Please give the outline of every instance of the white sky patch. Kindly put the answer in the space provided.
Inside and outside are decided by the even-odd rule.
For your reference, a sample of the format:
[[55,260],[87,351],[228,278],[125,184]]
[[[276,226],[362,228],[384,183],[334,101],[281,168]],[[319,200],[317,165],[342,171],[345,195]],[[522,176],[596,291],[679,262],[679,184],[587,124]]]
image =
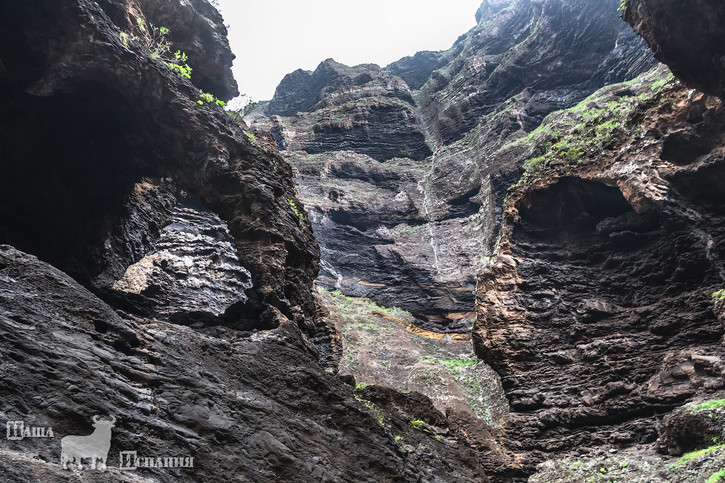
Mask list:
[[266,100],[272,97],[275,89],[285,75],[297,69],[314,70],[321,61],[330,58],[347,65],[373,63],[383,66],[421,50],[447,50],[458,37],[475,26],[475,13],[483,0],[449,0],[444,2],[429,0],[218,0],[226,23],[230,27],[229,39],[236,58],[233,69],[241,93],[249,95],[255,100]]

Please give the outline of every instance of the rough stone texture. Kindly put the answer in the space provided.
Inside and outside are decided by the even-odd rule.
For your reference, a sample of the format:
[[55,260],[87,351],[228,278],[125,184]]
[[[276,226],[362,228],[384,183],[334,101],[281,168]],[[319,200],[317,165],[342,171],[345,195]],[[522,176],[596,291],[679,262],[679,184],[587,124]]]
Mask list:
[[485,0],[476,14],[478,25],[455,44],[447,55],[450,59],[446,66],[433,72],[420,94],[420,106],[433,139],[446,145],[461,138],[478,124],[480,119],[510,98],[524,91],[531,97],[523,116],[527,131],[533,129],[549,112],[568,107],[604,85],[624,80],[644,71],[652,65],[652,54],[644,48],[643,42],[617,17],[618,0],[595,1],[591,0]]
[[418,392],[430,398],[437,409],[446,413],[453,411],[484,420],[495,426],[509,409],[503,394],[498,377],[490,368],[476,358],[472,348],[470,337],[466,334],[446,335],[420,329],[414,324],[415,320],[409,313],[396,308],[384,308],[367,300],[344,296],[340,293],[319,289],[321,301],[330,311],[329,316],[341,338],[342,352],[339,363],[339,373],[340,377],[351,376],[359,386],[376,384],[389,387],[401,392]]
[[688,85],[709,94],[721,97],[725,96],[725,35],[722,26],[725,21],[725,5],[717,0],[700,0],[685,2],[674,0],[627,0],[623,17],[649,44],[658,60],[668,65],[674,74]]
[[718,480],[711,479],[725,467],[725,449],[719,449],[708,455],[692,459],[681,463],[678,459],[652,456],[650,447],[642,446],[629,451],[613,453],[599,450],[562,458],[553,459],[539,465],[536,473],[526,480],[531,483],[580,483],[584,481],[609,481],[663,483],[711,483]]
[[[235,57],[230,50],[226,28],[221,16],[214,6],[207,0],[125,0],[121,2],[109,0],[101,0],[98,4],[115,24],[122,30],[133,35],[143,36],[149,25],[168,28],[170,32],[168,36],[175,50],[180,50],[189,56],[188,64],[192,67],[192,81],[197,87],[223,100],[228,100],[239,95],[236,82],[230,70]],[[140,18],[145,22],[141,26],[137,20]]]
[[370,156],[381,162],[396,157],[408,157],[419,161],[432,153],[425,143],[425,136],[418,121],[409,87],[399,78],[383,73],[377,65],[368,64],[352,67],[348,67],[329,59],[320,64],[313,74],[299,70],[287,75],[281,82],[266,109],[267,114],[274,116],[267,127],[274,133],[281,149],[293,151],[301,150],[311,154],[340,150],[350,150]]
[[722,401],[723,393],[706,398],[699,398],[694,401],[671,412],[663,418],[661,434],[657,442],[658,450],[665,454],[678,455],[696,450],[709,447],[725,440],[725,407],[707,408],[697,408],[699,404],[715,401]]
[[[512,0],[483,3],[477,15],[479,24],[445,52],[422,52],[380,69],[374,66],[345,67],[328,59],[313,73],[295,71],[282,81],[264,116],[255,113],[253,126],[272,131],[285,155],[296,168],[298,186],[322,249],[321,283],[351,295],[369,297],[385,305],[395,305],[415,313],[422,326],[448,332],[466,332],[468,327],[454,323],[446,314],[473,311],[475,277],[494,247],[507,187],[518,180],[525,155],[501,149],[534,130],[547,113],[570,105],[607,83],[636,76],[655,62],[645,43],[618,18],[617,0],[598,1],[590,0],[544,1]],[[368,107],[384,105],[388,115]],[[408,156],[415,161],[404,161],[390,156]],[[423,160],[430,145],[435,152]]]
[[[106,290],[127,266],[141,258],[168,220],[179,189],[197,197],[228,224],[240,263],[251,273],[254,289],[247,292],[249,300],[229,315],[235,322],[263,327],[275,326],[287,319],[295,320],[307,334],[314,335],[315,305],[309,289],[317,272],[318,248],[306,219],[299,218],[292,206],[303,206],[296,198],[289,165],[274,150],[255,143],[216,105],[198,105],[198,90],[147,53],[137,42],[120,40],[119,31],[106,12],[92,2],[51,2],[39,1],[6,3],[0,7],[0,58],[7,71],[0,84],[3,115],[1,121],[0,240],[37,255],[83,282]],[[171,178],[167,185],[140,195],[134,188],[147,179]],[[132,19],[138,5],[131,1],[114,5]]]
[[243,304],[249,299],[244,292],[252,287],[251,276],[247,270],[239,264],[234,245],[225,223],[215,214],[203,206],[197,199],[190,198],[183,201],[172,210],[169,224],[162,229],[159,237],[142,259],[128,267],[123,276],[113,284],[113,289],[140,295],[151,309],[150,315],[167,318],[178,323],[203,314],[218,316],[223,314],[234,304]]
[[[151,11],[150,2],[33,1],[0,5],[0,242],[0,259],[0,393],[0,418],[54,428],[54,439],[0,440],[0,473],[5,481],[105,481],[110,477],[125,481],[488,481],[483,468],[498,467],[497,475],[520,474],[521,463],[494,441],[495,433],[464,414],[442,415],[425,396],[372,388],[359,395],[333,375],[339,354],[338,336],[311,292],[320,252],[292,181],[292,168],[279,156],[273,137],[234,121],[215,105],[199,105],[199,90],[149,54],[137,41],[121,38],[120,31],[131,31],[136,18]],[[119,450],[137,450],[141,456],[194,456],[194,469],[154,469],[128,473],[60,469],[60,437],[91,434],[93,415],[116,416],[108,465],[118,467]],[[168,2],[145,20],[171,27],[205,2]],[[224,69],[222,57],[210,55],[214,73]],[[420,418],[427,425],[417,429],[409,423]],[[215,40],[207,47],[212,55],[219,46]],[[168,9],[179,6],[178,19]],[[205,39],[194,39],[203,51]]]
[[[104,481],[117,477],[123,481],[301,481],[488,481],[480,469],[482,460],[498,453],[489,431],[484,439],[466,433],[462,417],[447,419],[423,395],[403,395],[384,388],[355,396],[352,389],[324,371],[304,345],[298,327],[289,321],[273,331],[241,332],[219,327],[200,332],[178,325],[118,313],[62,272],[9,246],[0,246],[0,369],[2,373],[0,411],[3,422],[20,420],[31,426],[53,427],[54,439],[0,440],[0,469],[4,481],[68,481],[79,477],[86,481]],[[88,467],[78,472],[60,469],[60,437],[92,433],[91,419],[95,414],[116,416],[108,462],[108,473],[101,475]],[[140,456],[194,456],[194,469],[166,468],[119,472],[119,451],[137,450]],[[408,423],[416,418],[427,422],[431,432],[412,428]]]
[[[610,445],[619,446],[655,441],[657,413],[668,411],[698,393],[715,391],[725,385],[722,338],[723,326],[714,313],[713,292],[722,288],[725,247],[721,184],[725,170],[725,111],[720,100],[687,90],[678,83],[644,77],[634,82],[606,88],[568,113],[549,119],[537,140],[543,157],[530,163],[523,181],[509,191],[496,255],[479,276],[477,290],[478,319],[473,331],[475,352],[499,373],[512,411],[504,425],[514,447],[530,451],[534,462],[544,452],[558,452],[582,446]],[[563,135],[555,130],[563,118],[576,127]],[[707,148],[695,140],[708,139]]]
[[[319,280],[325,286],[342,290],[351,295],[370,297],[385,305],[394,305],[418,314],[439,315],[451,312],[472,311],[473,282],[466,280],[466,269],[471,264],[461,256],[459,266],[446,271],[440,269],[441,254],[465,243],[464,237],[472,230],[456,220],[442,222],[443,228],[450,227],[453,233],[446,244],[437,239],[436,226],[427,223],[422,213],[424,200],[418,182],[425,174],[418,163],[405,159],[397,159],[381,164],[366,156],[350,152],[318,155],[287,153],[287,159],[295,165],[300,194],[308,208],[310,220],[315,228],[315,235],[322,243],[322,261]],[[450,326],[452,332],[468,328]],[[439,324],[439,330],[446,330],[446,324]],[[472,238],[467,243],[475,244]]]

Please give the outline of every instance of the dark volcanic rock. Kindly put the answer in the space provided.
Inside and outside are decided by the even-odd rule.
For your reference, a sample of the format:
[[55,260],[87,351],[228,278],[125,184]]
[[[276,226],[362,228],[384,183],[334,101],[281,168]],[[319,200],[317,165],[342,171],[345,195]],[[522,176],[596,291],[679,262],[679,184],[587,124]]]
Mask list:
[[180,50],[189,56],[188,64],[192,67],[192,81],[197,87],[223,100],[229,100],[239,94],[236,81],[233,77],[231,70],[232,63],[235,57],[230,50],[226,28],[220,14],[208,0],[190,0],[182,2],[171,2],[164,0],[139,0],[127,1],[101,0],[98,4],[120,30],[142,37],[149,29],[149,25],[169,28],[169,38],[175,50]]
[[[725,233],[722,190],[717,186],[725,172],[725,111],[720,100],[687,90],[673,81],[655,83],[647,75],[640,80],[605,89],[570,112],[548,120],[541,130],[544,156],[530,161],[523,181],[509,191],[496,256],[479,276],[477,290],[478,319],[473,334],[477,353],[499,373],[512,410],[505,426],[514,447],[535,451],[554,452],[606,444],[618,446],[652,442],[657,438],[656,414],[670,410],[699,393],[715,391],[725,385],[722,351],[723,324],[716,316],[712,294],[724,285]],[[667,136],[662,133],[688,133],[693,137],[710,136],[712,148],[703,154],[699,146],[686,153],[688,144],[681,144],[677,163],[666,159]],[[557,120],[566,119],[577,127],[564,135]]]
[[501,103],[525,90],[537,96],[537,102],[527,108],[527,132],[537,126],[548,112],[568,107],[604,85],[625,80],[645,71],[653,65],[652,53],[644,48],[644,44],[617,16],[618,0],[546,0],[542,1],[520,0],[485,0],[476,15],[479,24],[455,44],[448,55],[450,59],[446,66],[433,72],[421,92],[421,109],[429,131],[438,143],[448,144],[461,138],[479,123],[481,118],[495,110]]
[[[39,1],[4,4],[0,7],[0,58],[7,72],[0,89],[0,146],[0,169],[0,240],[35,254],[87,284],[104,289],[123,274],[123,269],[143,256],[168,221],[179,190],[195,196],[227,223],[240,262],[252,275],[254,303],[238,304],[234,317],[247,324],[278,325],[282,319],[293,319],[310,334],[314,334],[315,306],[309,289],[317,272],[318,249],[308,222],[295,213],[296,196],[289,165],[274,151],[252,141],[218,106],[198,104],[199,91],[149,54],[137,41],[124,42],[106,12],[92,2],[49,2]],[[144,180],[170,178],[157,187],[142,193]],[[137,5],[130,1],[124,11],[133,12]]]
[[[723,402],[714,395],[715,399],[708,401],[701,398],[675,410],[663,418],[662,433],[657,443],[660,451],[667,454],[678,455],[695,450],[709,447],[722,441],[725,437],[725,409],[722,404],[707,408],[707,402]],[[698,360],[697,362],[711,363],[716,362],[722,365],[725,361],[706,361]]]
[[[60,469],[60,437],[90,434],[93,415],[112,415],[117,419],[112,432],[107,474],[87,468],[80,471],[84,480],[97,481],[211,481],[307,482],[314,481],[488,481],[479,468],[494,443],[478,440],[478,449],[455,443],[466,439],[465,429],[458,429],[423,396],[395,394],[384,390],[354,398],[352,389],[325,372],[304,346],[296,324],[287,321],[278,329],[251,334],[220,328],[203,333],[165,322],[120,315],[62,272],[8,246],[0,246],[0,365],[2,371],[0,411],[4,421],[22,421],[31,426],[53,427],[54,439],[0,440],[0,468],[4,481],[67,481],[75,472]],[[137,451],[140,457],[194,457],[194,468],[163,468],[119,471],[119,451]],[[444,441],[409,426],[410,420],[422,418],[445,435]]]
[[280,84],[266,111],[269,115],[276,115],[266,127],[274,133],[281,150],[302,150],[311,154],[340,150],[351,150],[361,154],[366,154],[381,162],[396,157],[408,157],[420,161],[432,153],[425,142],[425,136],[419,123],[409,87],[399,78],[383,73],[378,66],[370,64],[348,67],[329,59],[320,64],[314,73],[298,70],[286,76]]
[[627,0],[624,12],[624,18],[649,44],[658,60],[668,65],[674,74],[688,85],[709,94],[721,97],[725,96],[725,28],[725,6],[720,0],[700,0],[688,2],[673,0]]
[[[314,73],[294,72],[282,81],[268,109],[269,117],[255,117],[255,125],[273,132],[281,149],[297,169],[297,182],[322,250],[321,282],[330,287],[422,314],[421,319],[441,320],[442,313],[472,311],[475,276],[493,249],[501,216],[501,207],[508,187],[519,179],[527,153],[515,143],[532,132],[549,112],[572,105],[605,83],[632,78],[655,63],[646,45],[618,16],[616,0],[516,1],[485,1],[477,15],[479,24],[445,52],[422,52],[389,65],[381,71],[375,66],[344,67],[328,59]],[[448,321],[425,326],[454,332],[467,330]],[[378,167],[363,155],[386,163]],[[423,140],[436,151],[422,161],[429,151]],[[396,159],[404,155],[415,162]]]
[[450,60],[441,52],[422,51],[410,56],[399,60],[386,66],[383,70],[403,79],[411,89],[416,90],[423,86],[430,76],[432,72],[443,66]]
[[113,289],[144,296],[144,304],[152,308],[148,315],[167,318],[177,323],[202,314],[217,316],[224,314],[233,304],[243,304],[249,299],[244,292],[253,286],[249,272],[240,265],[234,246],[234,241],[229,234],[226,224],[215,214],[202,205],[197,199],[189,198],[175,207],[171,213],[170,223],[163,228],[159,236],[142,259],[128,267],[123,276],[113,284]]

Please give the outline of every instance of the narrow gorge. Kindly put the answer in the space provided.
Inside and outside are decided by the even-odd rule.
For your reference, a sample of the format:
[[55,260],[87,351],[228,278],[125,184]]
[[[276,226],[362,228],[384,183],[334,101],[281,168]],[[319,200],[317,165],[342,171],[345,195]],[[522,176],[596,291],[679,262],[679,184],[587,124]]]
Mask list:
[[[239,94],[224,18],[209,0],[29,0],[0,4],[0,413],[8,435],[0,441],[1,481],[498,482],[710,482],[725,481],[725,279],[725,7],[715,0],[484,0],[475,15],[476,25],[445,51],[416,53],[385,66],[322,61],[314,71],[296,70],[281,79],[273,98],[234,112],[224,104]],[[111,425],[105,444],[98,435]]]

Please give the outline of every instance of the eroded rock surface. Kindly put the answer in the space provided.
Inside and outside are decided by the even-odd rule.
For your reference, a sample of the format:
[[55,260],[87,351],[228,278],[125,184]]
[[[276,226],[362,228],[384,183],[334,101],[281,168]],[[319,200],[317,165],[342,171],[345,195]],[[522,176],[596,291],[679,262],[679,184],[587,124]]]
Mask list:
[[[724,327],[715,314],[716,301],[711,295],[723,286],[724,235],[721,190],[713,186],[722,174],[725,118],[721,100],[693,92],[655,72],[633,82],[606,88],[570,111],[549,118],[537,137],[540,157],[530,160],[523,180],[510,190],[496,256],[480,275],[477,288],[478,321],[474,329],[475,351],[499,373],[512,410],[506,427],[513,446],[531,451],[555,452],[599,445],[624,446],[657,440],[657,417],[699,393],[715,391],[725,384],[722,337]],[[711,142],[707,152],[682,140],[680,132],[692,139],[707,135]],[[561,121],[573,126],[561,134]]]
[[[170,218],[180,189],[197,198],[227,223],[240,264],[250,272],[254,287],[246,304],[237,304],[231,318],[245,326],[276,327],[285,319],[295,320],[309,335],[314,334],[315,306],[309,288],[317,272],[318,248],[307,221],[294,214],[297,200],[288,165],[274,150],[265,148],[244,134],[243,128],[213,104],[198,105],[199,90],[149,53],[141,43],[119,34],[129,27],[123,23],[145,14],[145,6],[132,1],[116,3],[107,12],[94,2],[47,2],[39,1],[5,4],[1,8],[0,58],[6,70],[0,87],[3,115],[0,128],[3,176],[0,180],[0,239],[49,261],[81,282],[106,290],[149,250]],[[177,4],[180,18],[189,14],[190,3]],[[205,46],[203,28],[192,41]],[[223,27],[209,22],[208,28],[221,35]],[[201,66],[191,79],[200,79]],[[209,51],[220,48],[215,39]]]
[[[254,333],[219,327],[202,332],[174,324],[120,314],[62,272],[9,246],[0,246],[0,367],[2,371],[0,411],[4,421],[22,421],[31,426],[52,427],[55,438],[0,439],[0,469],[6,482],[41,478],[45,481],[67,481],[73,472],[60,469],[60,437],[92,433],[92,415],[115,415],[106,478],[87,467],[79,473],[90,481],[187,481],[191,480],[296,481],[378,481],[382,480],[487,481],[479,462],[491,452],[492,439],[478,440],[477,446],[465,443],[465,432],[433,407],[422,395],[404,395],[380,388],[380,396],[353,395],[353,390],[322,369],[306,347],[296,325],[289,321],[276,329]],[[119,471],[119,451],[137,451],[139,456],[194,457],[194,468],[162,468]],[[409,421],[421,419],[434,428],[430,434],[410,426]]]
[[142,296],[156,317],[165,316],[176,322],[181,322],[202,314],[221,316],[234,304],[243,304],[249,299],[245,292],[252,287],[251,274],[240,264],[234,248],[234,241],[229,234],[226,224],[193,197],[182,201],[171,211],[169,223],[162,229],[158,239],[143,258],[126,269],[124,275],[112,285],[112,289]]
[[624,12],[624,18],[649,44],[658,60],[668,65],[674,74],[688,85],[709,94],[721,97],[725,96],[725,64],[723,60],[725,53],[725,35],[722,26],[725,16],[725,4],[716,0],[701,0],[685,3],[674,0],[627,0]]
[[603,85],[633,77],[655,64],[646,44],[619,19],[616,0],[519,1],[484,2],[476,15],[479,24],[444,52],[420,52],[381,69],[371,65],[347,67],[328,59],[313,72],[296,71],[284,78],[270,104],[253,115],[254,126],[273,132],[281,149],[296,168],[298,185],[322,249],[321,283],[350,295],[368,297],[386,305],[395,305],[418,314],[422,325],[442,331],[467,332],[466,324],[456,325],[448,314],[472,311],[476,275],[495,244],[505,190],[520,177],[523,158],[520,152],[496,155],[502,148],[533,131],[549,112],[570,106]]

